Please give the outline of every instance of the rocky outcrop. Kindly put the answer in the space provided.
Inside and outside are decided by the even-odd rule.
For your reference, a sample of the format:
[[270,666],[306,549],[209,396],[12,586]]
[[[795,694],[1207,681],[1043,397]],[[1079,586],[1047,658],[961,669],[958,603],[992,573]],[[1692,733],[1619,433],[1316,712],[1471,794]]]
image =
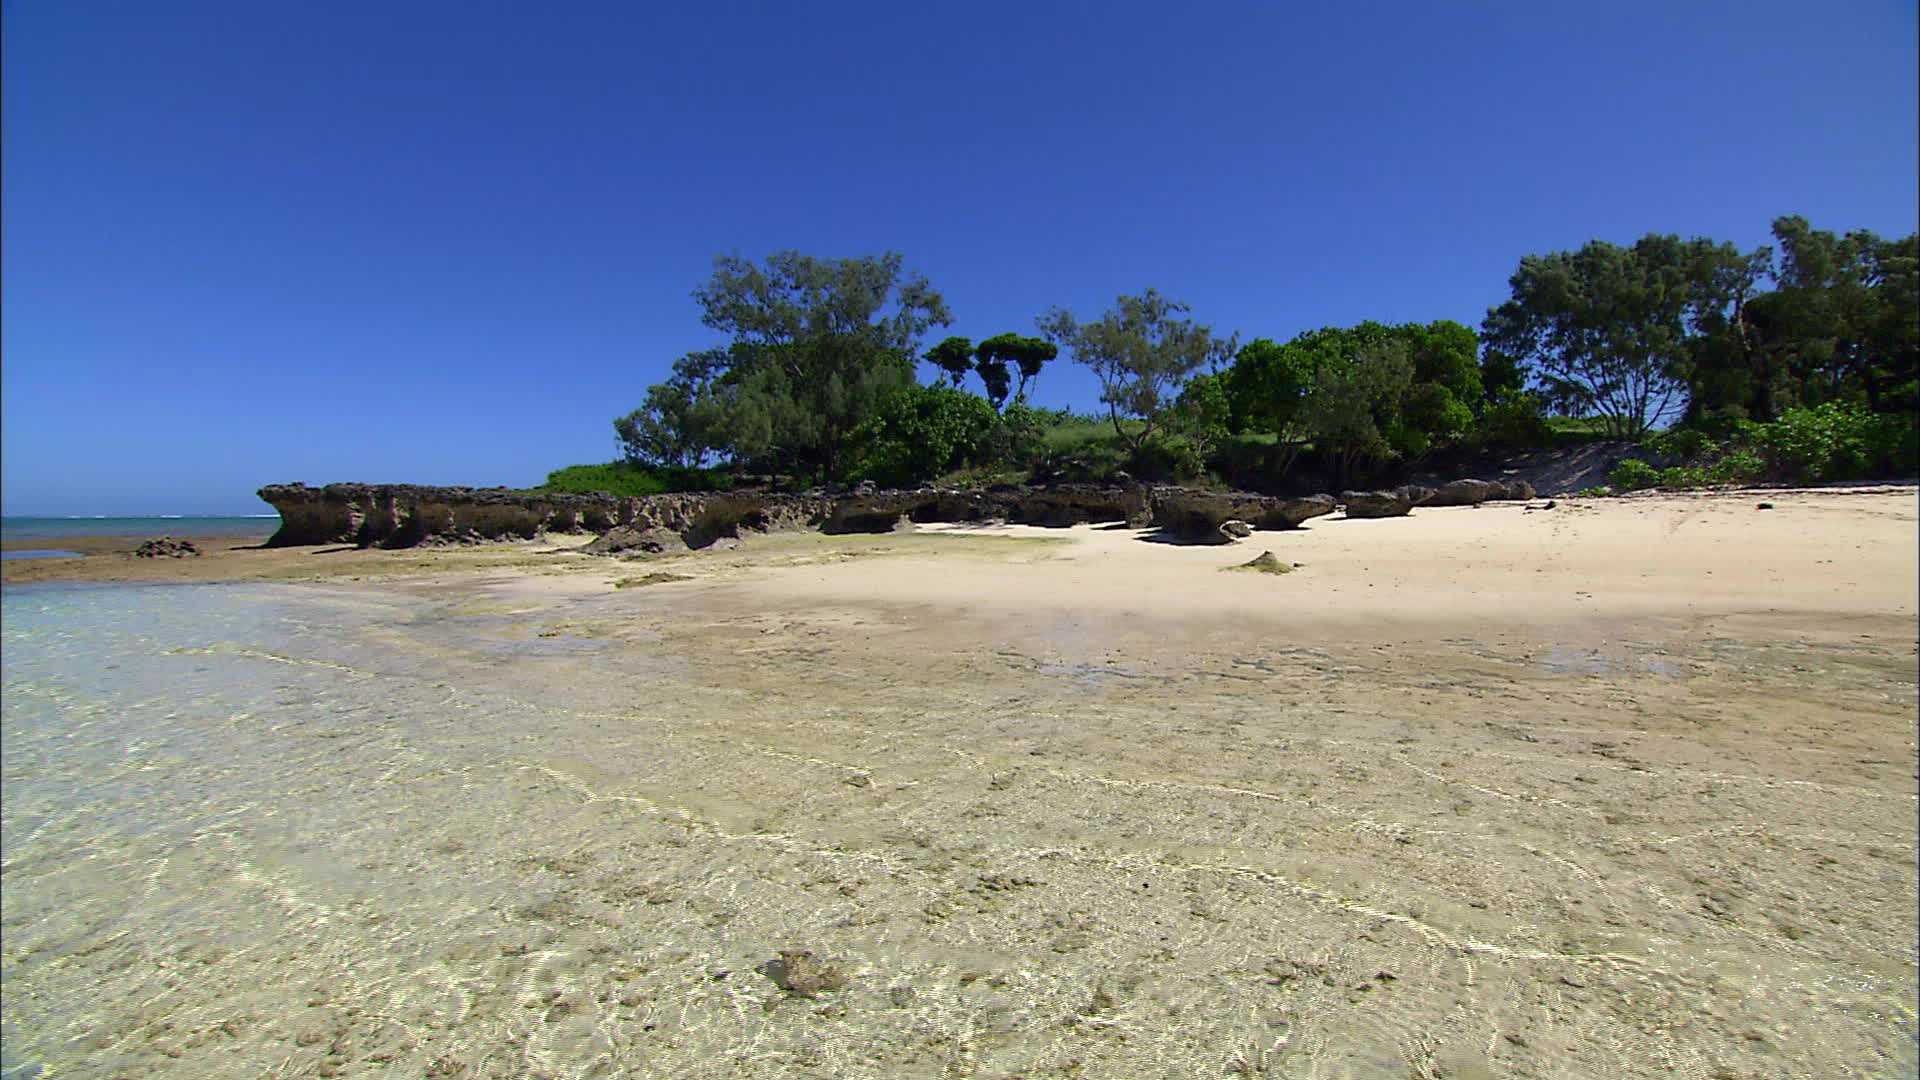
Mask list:
[[145,541],[134,550],[133,555],[140,558],[173,558],[196,557],[201,554],[197,546],[190,541],[169,536]]
[[281,513],[282,526],[268,542],[269,546],[340,543],[368,546],[404,547],[431,541],[448,542],[537,536],[542,531],[600,531],[631,522],[630,513],[623,517],[623,501],[612,496],[531,494],[503,489],[444,488],[407,485],[332,484],[317,489],[295,484],[266,486],[257,494]]
[[1409,493],[1400,490],[1391,491],[1346,492],[1341,497],[1347,517],[1351,519],[1367,519],[1406,516],[1414,505]]
[[1415,505],[1429,507],[1472,506],[1485,501],[1494,493],[1495,485],[1488,481],[1470,479],[1454,480],[1441,486]]
[[[1115,522],[1137,528],[1156,527],[1168,538],[1201,543],[1231,543],[1245,526],[1262,530],[1290,529],[1336,510],[1336,499],[1326,495],[1292,498],[1186,488],[1076,484],[972,490],[941,489],[879,490],[871,487],[786,494],[753,491],[671,494],[637,498],[492,489],[347,483],[315,488],[300,484],[267,486],[258,493],[281,514],[282,525],[268,546],[334,544],[391,547],[535,537],[547,532],[595,532],[603,535],[583,550],[596,553],[659,552],[705,547],[746,532],[814,528],[833,533],[889,532],[909,522],[1006,522],[1055,526]],[[1412,507],[1472,505],[1490,499],[1531,497],[1531,487],[1524,482],[1460,480],[1436,489],[1415,488],[1344,494],[1349,518],[1400,516]]]
[[1145,488],[1081,485],[968,491],[944,489],[820,491],[798,494],[753,492],[693,493],[627,498],[604,495],[541,494],[510,490],[346,483],[315,488],[300,484],[263,487],[258,495],[281,513],[282,525],[268,546],[346,543],[370,548],[535,537],[544,532],[592,531],[607,534],[592,549],[606,552],[701,548],[744,531],[816,528],[832,533],[889,532],[907,521],[1005,521],[1056,526],[1121,521],[1143,528],[1152,518]]
[[1326,495],[1291,498],[1258,495],[1242,492],[1222,492],[1180,488],[1157,488],[1150,495],[1151,522],[1170,537],[1195,542],[1225,542],[1230,538],[1221,533],[1221,525],[1230,520],[1242,521],[1262,530],[1295,528],[1308,519],[1334,512],[1335,500]]
[[1411,505],[1436,507],[1471,506],[1490,501],[1524,501],[1535,497],[1534,485],[1524,480],[1511,480],[1493,481],[1473,479],[1463,479],[1450,482],[1437,489],[1409,488],[1401,490],[1424,492],[1424,497],[1415,497]]
[[629,526],[616,526],[580,550],[592,554],[616,554],[628,552],[655,554],[687,550],[687,544],[679,534],[656,528],[636,528]]
[[1508,501],[1525,501],[1532,500],[1537,495],[1534,486],[1526,480],[1508,480],[1501,482],[1502,493],[1493,498]]

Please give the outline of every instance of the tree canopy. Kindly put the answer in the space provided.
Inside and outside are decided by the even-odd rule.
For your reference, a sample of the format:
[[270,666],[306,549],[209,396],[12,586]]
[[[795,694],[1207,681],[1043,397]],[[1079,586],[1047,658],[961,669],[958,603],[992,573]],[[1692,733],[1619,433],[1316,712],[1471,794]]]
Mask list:
[[904,271],[900,255],[825,260],[785,251],[757,265],[734,256],[717,258],[712,279],[694,293],[707,326],[734,336],[733,346],[718,353],[699,392],[713,421],[713,446],[737,458],[830,477],[843,476],[848,438],[893,393],[915,383],[913,356],[926,329],[951,322],[946,303],[924,277]]
[[[1046,339],[1073,352],[1075,360],[1093,370],[1101,385],[1101,402],[1107,406],[1116,434],[1136,451],[1148,441],[1182,383],[1203,365],[1220,362],[1234,351],[1236,339],[1215,337],[1211,328],[1183,317],[1190,307],[1167,298],[1151,288],[1139,296],[1123,296],[1097,321],[1083,324],[1065,309],[1055,308],[1037,321]],[[1142,422],[1133,430],[1120,422],[1124,415]]]
[[926,358],[946,375],[955,390],[961,387],[967,374],[974,369],[974,346],[969,338],[958,336],[952,336],[945,339],[928,351]]
[[[1005,386],[1007,364],[1012,364],[1020,377],[1012,395],[1014,400],[1024,402],[1030,384],[1046,364],[1058,355],[1058,345],[1044,339],[1010,333],[1003,333],[983,340],[978,347],[977,355],[984,379],[987,367],[997,367],[1002,373],[998,381]],[[992,392],[994,380],[989,380],[989,396],[997,406],[1006,395],[1004,389],[997,398]]]

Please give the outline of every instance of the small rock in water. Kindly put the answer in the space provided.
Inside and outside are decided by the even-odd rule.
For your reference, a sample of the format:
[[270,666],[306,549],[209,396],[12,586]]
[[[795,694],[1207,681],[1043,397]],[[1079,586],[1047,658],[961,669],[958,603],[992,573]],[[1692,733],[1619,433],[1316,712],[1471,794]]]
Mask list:
[[1758,510],[1773,510],[1775,505],[1770,502],[1760,502],[1757,507]]
[[797,997],[814,998],[823,992],[839,990],[846,986],[845,974],[817,959],[811,950],[782,950],[778,959],[770,960],[759,969],[782,990]]

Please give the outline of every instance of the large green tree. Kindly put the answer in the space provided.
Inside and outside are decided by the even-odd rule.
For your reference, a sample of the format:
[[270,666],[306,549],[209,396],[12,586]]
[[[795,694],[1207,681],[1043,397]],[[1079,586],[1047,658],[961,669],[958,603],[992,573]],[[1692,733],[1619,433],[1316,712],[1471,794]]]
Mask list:
[[[1119,438],[1137,453],[1151,439],[1180,386],[1203,365],[1219,363],[1234,352],[1236,339],[1216,337],[1210,327],[1184,317],[1190,308],[1149,288],[1142,296],[1120,296],[1113,307],[1097,321],[1082,323],[1066,310],[1056,307],[1037,321],[1046,339],[1072,351],[1075,360],[1093,370],[1101,386],[1101,397]],[[1131,430],[1123,421],[1127,416],[1141,422]]]
[[899,254],[831,260],[782,251],[757,264],[732,255],[716,259],[713,277],[694,293],[706,325],[733,338],[727,349],[710,353],[711,363],[692,394],[699,407],[693,414],[709,419],[713,447],[737,459],[836,479],[845,474],[850,434],[894,393],[915,383],[913,356],[926,329],[951,322],[946,303],[923,276],[907,272]]
[[1760,255],[1742,253],[1732,245],[1654,233],[1627,248],[1595,240],[1577,251],[1525,257],[1509,281],[1511,299],[1490,311],[1481,329],[1484,342],[1500,363],[1530,366],[1549,404],[1565,414],[1599,416],[1613,435],[1632,438],[1678,415],[1687,401],[1689,381],[1702,358],[1711,354],[1735,305],[1743,303]]
[[1333,461],[1345,480],[1371,458],[1416,457],[1467,434],[1484,394],[1476,335],[1464,325],[1445,320],[1427,324],[1390,325],[1374,322],[1305,332],[1283,344],[1260,338],[1241,350],[1225,377],[1230,412],[1237,429],[1275,433],[1280,442],[1278,464],[1283,470],[1303,443],[1310,441]]
[[1746,333],[1737,355],[1748,378],[1741,385],[1748,393],[1744,411],[1757,419],[1768,419],[1792,406],[1854,400],[1876,411],[1920,409],[1920,267],[1916,263],[1916,235],[1889,242],[1864,229],[1840,235],[1812,228],[1804,218],[1788,215],[1772,223],[1779,257],[1773,269],[1776,289],[1754,299],[1743,312]]
[[1363,464],[1393,456],[1404,445],[1408,430],[1401,417],[1400,405],[1414,385],[1415,369],[1407,344],[1386,335],[1361,343],[1352,355],[1320,367],[1301,407],[1303,421],[1317,449],[1333,467],[1337,484],[1352,484]]
[[674,364],[672,378],[650,388],[642,407],[613,421],[623,456],[630,462],[650,467],[695,467],[704,463],[710,453],[720,448],[719,416],[711,389],[715,375],[727,366],[727,350],[717,349],[690,353]]

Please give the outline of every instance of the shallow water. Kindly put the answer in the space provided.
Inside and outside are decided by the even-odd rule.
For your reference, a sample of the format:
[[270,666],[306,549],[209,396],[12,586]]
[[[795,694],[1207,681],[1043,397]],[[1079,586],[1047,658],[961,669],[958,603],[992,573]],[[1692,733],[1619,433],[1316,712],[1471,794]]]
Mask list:
[[[194,1019],[234,1028],[285,1013],[280,997],[328,983],[362,993],[370,969],[421,967],[441,944],[421,930],[477,913],[497,899],[448,866],[431,873],[403,858],[450,833],[484,835],[489,823],[461,803],[464,746],[490,762],[520,730],[539,727],[543,664],[588,655],[603,643],[562,634],[535,638],[507,614],[456,614],[450,608],[297,586],[32,586],[7,589],[4,598],[4,802],[0,812],[9,1068],[24,1067],[42,1053],[103,1068],[184,1047],[186,1018],[172,1012],[161,1031],[144,1028],[145,1001],[186,994]],[[510,648],[526,699],[484,688],[479,668]],[[69,965],[90,968],[93,993],[73,995]],[[444,650],[395,647],[396,627]],[[263,976],[288,980],[280,987],[255,985]]]
[[36,550],[0,551],[0,560],[59,558],[66,558],[83,557],[83,553],[74,551],[59,549],[34,549]]
[[[1218,1075],[1265,1066],[1272,1075],[1902,1075],[1913,1071],[1912,961],[1898,944],[1912,923],[1911,664],[1906,642],[1822,647],[1655,634],[1585,650],[1541,640],[1464,638],[1401,647],[1228,634],[1182,642],[1164,626],[1068,620],[1017,625],[773,605],[749,589],[552,591],[505,579],[391,586],[26,586],[4,592],[0,844],[4,1073],[90,1076],[683,1076]],[[759,966],[788,947],[814,948],[849,974],[847,989],[819,1000],[780,995]]]

